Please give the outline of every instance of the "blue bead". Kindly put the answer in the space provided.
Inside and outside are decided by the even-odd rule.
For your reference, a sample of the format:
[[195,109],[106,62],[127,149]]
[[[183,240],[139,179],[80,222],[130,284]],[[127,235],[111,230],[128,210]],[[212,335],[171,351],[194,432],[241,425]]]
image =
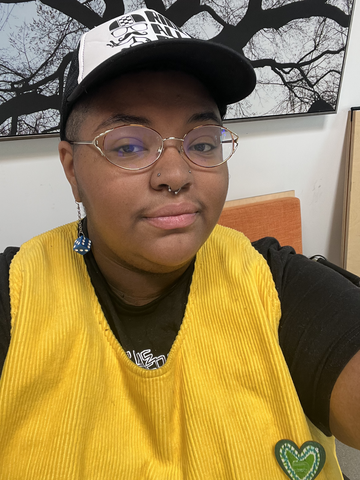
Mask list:
[[73,250],[78,253],[82,255],[84,255],[90,251],[91,247],[91,240],[86,237],[82,236],[79,236],[75,241],[74,243]]

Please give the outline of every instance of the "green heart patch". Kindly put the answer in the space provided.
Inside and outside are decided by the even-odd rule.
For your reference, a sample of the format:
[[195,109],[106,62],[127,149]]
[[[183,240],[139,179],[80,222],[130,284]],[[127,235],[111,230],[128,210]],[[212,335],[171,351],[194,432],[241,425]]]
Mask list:
[[325,463],[326,457],[325,449],[319,443],[312,441],[305,442],[299,449],[295,443],[290,440],[280,440],[275,447],[275,452],[276,458],[280,466],[287,476],[292,480],[313,480],[319,475]]

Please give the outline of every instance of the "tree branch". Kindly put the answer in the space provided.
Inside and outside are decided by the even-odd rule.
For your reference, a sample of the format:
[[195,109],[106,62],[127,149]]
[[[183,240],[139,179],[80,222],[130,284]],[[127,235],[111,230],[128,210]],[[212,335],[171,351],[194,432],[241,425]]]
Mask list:
[[249,7],[245,15],[239,23],[235,26],[228,25],[215,37],[212,40],[226,45],[240,52],[257,32],[267,28],[277,30],[294,20],[315,17],[324,17],[333,20],[343,27],[348,27],[350,23],[350,17],[337,7],[327,4],[322,1],[306,0],[289,4],[276,8],[264,10],[258,8],[258,0],[249,1]]
[[60,109],[60,99],[59,95],[44,96],[36,92],[32,92],[21,95],[12,98],[5,103],[0,105],[0,125],[9,118],[15,117],[49,109]]
[[262,0],[249,0],[249,2],[247,12],[253,14],[257,14],[261,12],[262,10]]
[[37,89],[42,86],[55,80],[61,76],[62,76],[67,66],[71,60],[72,58],[73,53],[69,52],[63,59],[57,70],[52,74],[42,79],[36,83],[28,85],[28,89],[23,89],[21,88],[17,91],[21,94],[25,93],[30,90],[32,91]]
[[276,9],[268,9],[263,11],[265,24],[263,28],[272,28],[279,29],[284,25],[294,20],[302,18],[323,17],[334,20],[337,23],[343,27],[349,27],[350,21],[350,15],[346,14],[341,10],[339,8],[321,1],[308,0],[304,0],[301,2],[296,2],[282,6]]
[[115,17],[123,15],[125,10],[123,1],[116,1],[116,2],[109,0],[105,0],[104,2],[106,6],[103,16],[102,21],[106,21],[110,20]]
[[278,68],[285,69],[290,69],[307,66],[315,62],[324,56],[328,54],[335,55],[333,54],[338,54],[345,50],[345,47],[341,47],[340,49],[336,50],[326,50],[317,56],[312,59],[300,62],[294,62],[280,63],[273,59],[267,58],[256,60],[251,61],[252,66],[255,68],[261,68],[267,66],[273,67],[274,66]]
[[[40,0],[43,4],[51,7],[78,21],[80,23],[90,29],[102,23],[102,20],[100,16],[76,0]],[[0,3],[10,4],[29,3],[35,0],[0,0]]]
[[102,23],[103,19],[99,15],[80,3],[76,0],[40,0],[43,4],[51,7],[72,18],[90,29]]
[[156,10],[159,13],[163,15],[165,15],[169,18],[169,14],[168,13],[166,14],[166,10],[162,0],[146,0],[145,3],[147,8]]
[[[26,78],[26,84],[28,84],[29,85],[33,78],[35,78],[43,68],[44,68],[49,64],[51,64],[53,59],[61,46],[63,41],[68,34],[68,33],[67,29],[69,25],[69,23],[68,23],[67,27],[62,33],[62,35],[58,40],[56,45],[53,50],[49,56],[45,58],[41,65]],[[72,52],[69,53],[71,54],[67,53],[63,59],[61,64],[63,64],[64,60],[65,57],[67,62],[71,61]],[[14,82],[14,83],[18,83],[22,81],[21,80],[19,80]],[[21,87],[18,92],[22,93]],[[21,76],[19,72],[15,73],[20,76]],[[31,90],[35,87],[31,86]],[[71,20],[67,21],[70,22],[71,24]],[[70,58],[69,60],[69,56],[70,54]]]
[[202,7],[200,5],[200,0],[178,0],[170,6],[166,12],[166,16],[177,25],[180,27],[187,21],[192,17],[202,11]]
[[325,73],[316,80],[313,85],[315,86],[322,80],[327,76],[330,74],[335,74],[339,76],[339,77],[341,76],[341,72],[337,70],[333,69],[331,69]]

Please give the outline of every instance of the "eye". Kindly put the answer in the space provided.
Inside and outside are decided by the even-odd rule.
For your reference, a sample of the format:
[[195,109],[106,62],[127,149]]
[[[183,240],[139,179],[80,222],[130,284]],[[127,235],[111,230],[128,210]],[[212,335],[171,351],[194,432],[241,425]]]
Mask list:
[[124,133],[120,130],[115,132],[113,135],[108,137],[105,142],[104,147],[106,151],[109,155],[123,158],[136,157],[142,156],[148,153],[149,147],[148,142],[145,140],[136,136],[129,136],[123,137],[122,135],[119,139],[118,135]]
[[206,153],[211,151],[215,148],[216,148],[214,144],[207,143],[203,142],[199,143],[196,143],[190,146],[189,150],[192,151],[194,151],[200,153]]
[[[202,155],[206,155],[213,154],[215,150],[219,147],[219,141],[218,137],[211,135],[205,134],[207,135],[202,135],[196,138],[193,138],[186,147],[186,149],[189,154]],[[197,133],[199,132],[194,132]]]
[[113,150],[116,152],[119,157],[125,157],[125,156],[141,154],[146,151],[146,149],[143,145],[133,144],[125,144],[114,148]]

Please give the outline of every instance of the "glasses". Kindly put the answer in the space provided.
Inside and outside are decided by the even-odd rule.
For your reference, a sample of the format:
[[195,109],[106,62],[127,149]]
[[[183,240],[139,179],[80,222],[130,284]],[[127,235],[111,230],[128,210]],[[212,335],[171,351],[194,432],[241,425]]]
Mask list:
[[164,149],[164,141],[173,140],[181,142],[180,151],[181,155],[200,167],[211,168],[218,166],[226,162],[237,150],[239,136],[224,127],[216,125],[207,125],[195,127],[181,138],[174,137],[162,138],[158,132],[150,128],[139,125],[126,125],[113,128],[102,133],[95,137],[93,141],[70,141],[69,143],[75,145],[93,145],[108,161],[116,166],[126,170],[139,170],[149,167],[159,159]]

